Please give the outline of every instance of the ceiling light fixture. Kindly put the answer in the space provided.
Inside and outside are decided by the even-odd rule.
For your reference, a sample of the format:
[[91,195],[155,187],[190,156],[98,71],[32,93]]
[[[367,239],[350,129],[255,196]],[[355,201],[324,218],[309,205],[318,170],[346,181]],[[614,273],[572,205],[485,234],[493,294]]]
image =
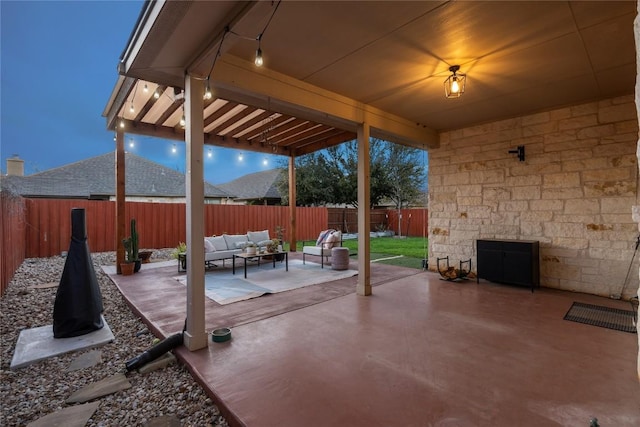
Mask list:
[[449,71],[453,73],[444,81],[445,96],[448,98],[458,98],[463,94],[465,90],[466,78],[466,74],[458,73],[460,66],[458,65],[454,65],[449,67]]

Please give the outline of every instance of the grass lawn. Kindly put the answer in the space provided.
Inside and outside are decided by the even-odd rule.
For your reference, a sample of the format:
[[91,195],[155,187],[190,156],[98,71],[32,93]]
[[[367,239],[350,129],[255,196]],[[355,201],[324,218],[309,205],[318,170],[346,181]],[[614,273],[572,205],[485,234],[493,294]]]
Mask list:
[[[428,248],[428,242],[425,238],[419,237],[396,238],[392,237],[379,237],[370,239],[371,260],[375,260],[385,258],[392,258],[379,261],[381,263],[419,269],[422,269],[422,259],[427,257],[425,255]],[[357,240],[343,240],[343,246],[348,247],[352,258],[357,258]],[[288,250],[288,244],[286,244],[284,249]],[[301,246],[298,247],[301,251]]]
[[[428,240],[422,237],[408,237],[404,238],[384,237],[370,238],[370,248],[372,261],[377,259],[388,258],[377,262],[387,264],[419,269],[422,269],[422,259],[427,257],[428,245]],[[342,245],[350,249],[350,253],[357,254],[357,240],[345,240]]]

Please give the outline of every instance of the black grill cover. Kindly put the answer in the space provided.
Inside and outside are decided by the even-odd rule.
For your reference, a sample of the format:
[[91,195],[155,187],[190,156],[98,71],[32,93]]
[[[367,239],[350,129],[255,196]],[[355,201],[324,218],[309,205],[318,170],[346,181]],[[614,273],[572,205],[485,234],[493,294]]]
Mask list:
[[72,233],[70,246],[54,304],[53,319],[53,328],[54,338],[64,338],[84,335],[104,327],[101,315],[103,309],[102,298],[93,265],[87,241],[87,235],[84,209],[72,208],[71,213]]

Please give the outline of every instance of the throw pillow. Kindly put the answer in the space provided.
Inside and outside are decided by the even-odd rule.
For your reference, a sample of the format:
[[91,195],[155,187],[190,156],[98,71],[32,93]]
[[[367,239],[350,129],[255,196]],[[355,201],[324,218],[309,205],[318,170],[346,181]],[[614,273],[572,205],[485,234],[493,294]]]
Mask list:
[[334,247],[339,240],[339,231],[334,231],[328,236],[326,238],[323,244],[323,249],[330,249]]
[[336,230],[333,229],[329,229],[321,232],[316,242],[316,246],[321,246],[325,241],[329,235],[331,235],[332,232]]
[[204,249],[206,253],[211,252],[215,252],[215,246],[210,242],[208,238],[205,238],[204,241]]

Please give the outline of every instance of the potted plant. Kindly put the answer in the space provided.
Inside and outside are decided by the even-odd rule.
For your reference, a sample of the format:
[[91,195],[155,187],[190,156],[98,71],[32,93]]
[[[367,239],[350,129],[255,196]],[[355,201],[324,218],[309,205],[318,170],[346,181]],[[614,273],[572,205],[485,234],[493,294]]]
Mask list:
[[[141,261],[139,257],[138,247],[138,236],[136,226],[136,220],[132,218],[130,226],[131,235],[123,240],[123,244],[125,249],[126,260],[125,264],[133,264],[133,271],[134,273],[139,271],[141,267]],[[121,270],[123,270],[122,266],[125,265],[121,263]],[[128,270],[129,267],[124,267]]]
[[245,246],[246,253],[249,255],[256,255],[257,249],[256,243],[250,242]]
[[186,256],[187,246],[185,242],[180,242],[174,249],[171,254],[173,258],[178,260],[179,264],[179,271],[183,271],[186,270],[187,266]]
[[133,261],[133,257],[132,244],[131,237],[126,237],[128,238],[123,239],[123,245],[125,249],[125,262],[120,264],[120,267],[122,275],[133,275],[135,267],[135,262]]

